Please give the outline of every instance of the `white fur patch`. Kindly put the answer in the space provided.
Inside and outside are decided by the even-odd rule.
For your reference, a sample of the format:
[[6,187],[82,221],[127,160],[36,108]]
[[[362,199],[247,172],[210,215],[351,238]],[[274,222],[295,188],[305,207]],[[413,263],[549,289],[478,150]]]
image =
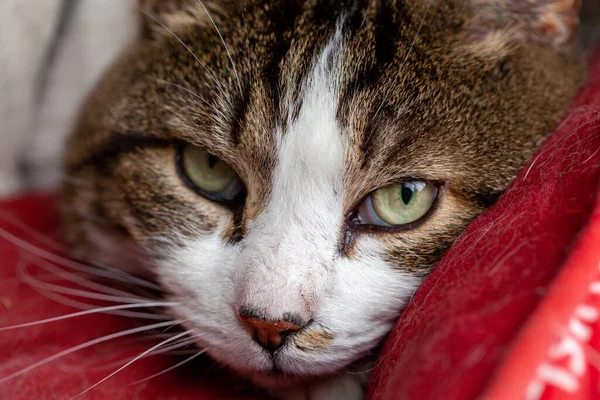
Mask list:
[[346,148],[336,118],[337,101],[330,73],[327,69],[326,62],[337,43],[333,42],[324,50],[306,87],[301,109],[296,120],[290,119],[287,132],[278,132],[278,164],[273,175],[272,197],[261,214],[250,223],[241,262],[243,265],[238,287],[239,305],[263,309],[270,318],[281,319],[286,314],[296,314],[306,321],[312,318],[313,310],[326,285],[326,278],[337,252],[340,222],[343,218],[343,184]]

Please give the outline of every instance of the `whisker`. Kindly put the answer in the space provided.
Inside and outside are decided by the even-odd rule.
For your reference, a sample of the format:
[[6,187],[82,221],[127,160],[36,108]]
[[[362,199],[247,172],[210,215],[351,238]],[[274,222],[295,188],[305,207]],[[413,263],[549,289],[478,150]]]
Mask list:
[[[70,307],[77,308],[84,310],[91,310],[99,307],[98,305],[81,302],[72,299],[59,294],[49,289],[43,287],[43,285],[39,284],[40,280],[29,274],[22,259],[17,266],[21,280],[28,284],[40,294],[58,303],[66,305]],[[155,313],[148,313],[124,311],[107,311],[106,314],[109,314],[132,318],[152,320],[168,320],[172,317]],[[155,299],[148,299],[140,298],[139,302],[157,301]],[[60,291],[63,292],[70,290],[67,287]]]
[[95,292],[86,291],[64,287],[59,285],[43,282],[26,273],[28,264],[21,268],[19,272],[21,277],[25,283],[43,290],[70,295],[71,296],[87,298],[111,302],[126,303],[139,303],[145,301],[146,299],[135,297],[130,297],[132,298],[93,293]]
[[[0,385],[8,381],[24,374],[60,358],[89,347],[108,341],[122,337],[134,334],[161,328],[172,324],[174,321],[166,321],[168,322],[163,322],[127,330],[101,337],[76,346],[56,354],[9,375],[0,379]],[[180,323],[184,321],[179,321]]]
[[211,15],[208,10],[205,6],[202,0],[198,0],[198,1],[204,10],[206,14],[210,20],[218,35],[220,39],[223,44],[226,51],[234,72],[238,85],[239,90],[241,95],[243,96],[243,92],[241,83],[237,69],[232,57],[231,53],[221,33]]
[[74,261],[40,248],[27,242],[12,234],[4,229],[0,228],[0,237],[8,241],[14,245],[29,253],[60,265],[66,267],[82,272],[115,280],[132,283],[154,290],[161,290],[160,286],[112,267],[104,266],[101,268]]
[[91,386],[86,389],[77,395],[71,398],[71,400],[75,399],[79,397],[93,389],[120,372],[137,361],[145,356],[149,353],[159,348],[172,341],[182,337],[189,334],[191,331],[187,331],[180,334],[174,336],[156,345],[142,353],[126,364],[107,376]]
[[152,375],[146,378],[139,380],[128,385],[125,387],[128,387],[142,383],[162,375],[182,366],[187,363],[204,354],[208,350],[204,349],[197,352],[193,355],[178,363],[162,371]]
[[191,90],[181,85],[175,83],[160,79],[157,79],[156,82],[159,83],[173,86],[186,92],[202,101],[204,103],[211,108],[214,112],[219,114],[222,118],[227,119],[227,116],[220,110],[214,105],[210,103],[198,94]]
[[183,45],[186,50],[190,53],[206,72],[214,82],[221,93],[226,99],[227,97],[221,86],[222,86],[217,80],[213,74],[203,62],[199,58],[189,47],[189,46],[184,43],[182,39],[164,24],[157,18],[146,11],[142,9],[142,12],[158,24],[177,40],[181,44]]
[[[191,350],[183,350],[171,349],[168,351],[166,351],[163,353],[160,354],[165,354],[171,356],[176,356],[193,354],[197,352],[197,349]],[[187,346],[183,346],[184,348]]]
[[[41,274],[36,274],[36,277],[45,281],[50,282],[61,282],[65,280],[53,274],[47,273],[39,273]],[[17,276],[7,279],[2,281],[3,284],[16,284],[23,283],[21,278]]]
[[82,253],[68,247],[64,244],[46,234],[44,234],[34,229],[6,212],[0,211],[0,219],[8,223],[17,228],[41,243],[55,250],[71,255],[75,255],[81,258]]
[[188,338],[184,338],[180,339],[174,343],[170,346],[169,350],[173,350],[185,347],[194,344],[196,340],[195,337],[186,337]]
[[177,325],[178,324],[174,324],[168,327],[163,330],[163,333],[165,333]]
[[84,287],[95,290],[107,294],[126,296],[131,295],[130,293],[91,281],[82,276],[68,272],[56,266],[40,257],[23,255],[21,256],[32,264],[50,273],[52,273],[64,280],[72,282]]
[[[34,287],[33,289],[43,296],[60,304],[66,305],[67,306],[84,310],[91,310],[96,308],[99,306],[74,300],[59,294],[39,289]],[[107,311],[106,314],[116,315],[131,318],[153,320],[169,320],[172,318],[154,313],[129,312],[127,311]]]
[[[196,353],[199,349],[190,350],[186,350],[176,351],[177,349],[184,348],[194,343],[194,341],[190,339],[190,343],[181,343],[173,345],[168,346],[162,349],[156,350],[144,356],[144,358],[156,356],[161,355],[186,355]],[[127,357],[111,363],[100,366],[95,367],[94,370],[101,371],[121,366],[125,361],[125,363],[130,361],[135,357]]]
[[195,338],[187,338],[183,338],[178,340],[173,344],[171,345],[151,353],[156,355],[161,354],[186,347],[191,345],[195,343]]
[[[156,290],[161,290],[161,288],[153,283],[140,278],[113,267],[107,265],[93,266],[74,261],[46,251],[0,228],[0,236],[25,251],[31,254],[75,270],[93,275],[105,277],[114,280],[131,283],[151,289]],[[0,211],[0,218],[29,235],[36,240],[47,245],[55,250],[81,257],[81,253],[72,249],[48,236],[37,231],[8,214],[4,213]],[[117,277],[111,273],[118,275]]]
[[49,318],[41,320],[5,327],[0,327],[0,332],[18,329],[40,325],[88,315],[99,313],[105,313],[108,311],[128,309],[139,308],[162,307],[175,306],[177,303],[159,302],[154,302],[152,303],[130,304],[97,308],[95,309],[78,312],[61,316]]
[[166,334],[158,333],[148,333],[144,335],[132,337],[125,339],[120,340],[118,344],[115,344],[115,346],[121,346],[125,348],[128,348],[133,345],[134,346],[149,342],[155,342],[158,340],[163,340],[172,336],[173,336],[173,333]]
[[53,239],[49,236],[37,231],[21,221],[12,215],[6,212],[0,210],[0,219],[8,223],[46,245],[56,250],[62,250],[67,247]]

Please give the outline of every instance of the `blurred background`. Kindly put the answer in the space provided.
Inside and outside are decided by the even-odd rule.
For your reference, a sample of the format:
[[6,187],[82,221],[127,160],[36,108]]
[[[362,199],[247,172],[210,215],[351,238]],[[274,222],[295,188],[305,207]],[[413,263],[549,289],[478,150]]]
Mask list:
[[[49,190],[57,187],[60,181],[61,149],[86,94],[105,68],[134,35],[137,29],[136,9],[138,0],[0,0],[0,197],[10,196],[24,190]],[[582,23],[579,40],[590,50],[600,34],[600,0],[583,0]]]
[[102,72],[136,32],[135,0],[0,0],[0,196],[8,196],[27,189],[53,189],[59,184],[62,145],[85,96]]

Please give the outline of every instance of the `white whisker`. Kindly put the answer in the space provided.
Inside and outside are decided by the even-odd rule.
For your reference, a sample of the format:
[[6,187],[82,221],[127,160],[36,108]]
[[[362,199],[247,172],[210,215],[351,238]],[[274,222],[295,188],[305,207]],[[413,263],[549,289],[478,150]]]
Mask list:
[[201,350],[196,352],[195,353],[195,354],[176,364],[162,371],[152,375],[146,378],[139,380],[128,385],[127,386],[127,387],[142,383],[162,375],[167,373],[175,369],[180,367],[198,357],[206,352],[208,350]]
[[210,77],[216,85],[219,90],[224,97],[224,98],[228,98],[227,97],[221,86],[222,86],[217,80],[211,71],[207,67],[199,58],[189,47],[189,46],[184,43],[182,39],[158,19],[143,9],[142,12],[158,24],[177,40],[194,58],[206,72]]
[[[169,351],[165,351],[165,352],[161,354],[165,354],[171,356],[176,356],[193,354],[197,352],[197,349],[189,350],[184,350],[170,349]],[[187,346],[182,346],[185,347]]]
[[[96,308],[99,306],[74,300],[59,294],[47,291],[34,287],[33,289],[43,296],[60,304],[62,304],[73,308],[85,310],[91,310]],[[106,314],[116,315],[131,318],[153,320],[170,320],[170,317],[153,313],[130,312],[126,311],[107,311]]]
[[72,400],[81,396],[104,382],[120,372],[129,366],[153,351],[159,348],[172,341],[182,337],[189,334],[191,331],[186,331],[162,342],[145,351],[123,366],[99,381],[86,389],[77,395],[71,398]]
[[207,105],[216,113],[220,115],[223,119],[227,119],[227,116],[220,110],[215,106],[193,91],[181,85],[164,80],[160,79],[155,80],[159,83],[173,86],[184,91],[197,98]]
[[170,346],[169,350],[173,350],[191,345],[195,343],[196,339],[194,338],[186,337],[188,338],[183,338],[177,341]]
[[127,296],[132,294],[130,293],[103,285],[92,281],[76,274],[71,273],[60,268],[45,260],[43,258],[31,255],[22,255],[23,258],[32,264],[50,273],[52,273],[64,280],[79,284],[81,286],[98,291],[102,293],[120,296]]
[[0,237],[6,240],[25,251],[31,254],[35,255],[59,265],[73,269],[82,272],[115,280],[119,280],[125,282],[133,283],[140,286],[155,290],[161,290],[160,286],[140,278],[134,276],[112,267],[107,267],[104,269],[77,262],[42,249],[27,242],[1,228],[0,229]]
[[60,243],[49,236],[35,230],[16,218],[12,215],[0,210],[0,219],[8,223],[43,243],[56,250],[62,251],[67,247]]
[[211,15],[208,10],[205,6],[202,0],[198,0],[198,1],[204,10],[206,14],[210,20],[218,35],[220,39],[223,44],[231,64],[238,84],[239,91],[241,96],[243,96],[243,92],[241,83],[237,69],[232,57],[231,53],[221,33]]
[[[163,322],[127,330],[98,338],[76,346],[40,361],[5,377],[0,379],[0,384],[24,374],[60,358],[89,347],[108,341],[122,337],[134,334],[161,328],[173,324],[172,320],[171,321]],[[179,321],[180,323],[184,321]]]
[[0,327],[0,332],[35,326],[64,320],[97,313],[105,313],[108,311],[128,309],[139,308],[162,307],[175,306],[177,303],[157,302],[152,303],[130,304],[106,307],[83,311],[61,316],[16,325],[5,327]]
[[138,297],[124,297],[100,294],[92,292],[69,288],[54,284],[42,282],[26,272],[27,264],[20,271],[20,275],[24,282],[40,289],[62,294],[66,294],[71,296],[87,298],[111,302],[126,303],[140,303],[148,300]]
[[186,338],[184,337],[173,344],[164,348],[157,350],[150,354],[155,355],[162,354],[173,350],[180,349],[193,344],[195,343],[195,339]]
[[[168,346],[164,348],[156,350],[152,352],[145,355],[144,358],[156,356],[161,355],[186,355],[196,353],[199,349],[175,351],[178,349],[183,348],[194,343],[194,340],[189,339],[189,343],[180,343]],[[131,361],[135,357],[127,357],[105,365],[95,367],[94,370],[102,371],[108,369],[112,369],[120,366],[127,362]],[[173,335],[169,335],[169,337]]]

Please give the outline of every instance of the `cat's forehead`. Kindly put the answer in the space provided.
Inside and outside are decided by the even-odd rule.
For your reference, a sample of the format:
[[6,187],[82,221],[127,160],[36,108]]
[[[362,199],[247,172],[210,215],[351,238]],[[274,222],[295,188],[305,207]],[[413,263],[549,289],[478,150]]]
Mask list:
[[281,145],[291,135],[304,135],[306,144],[298,140],[297,151],[309,151],[311,143],[305,135],[312,135],[317,141],[341,143],[345,161],[345,179],[354,192],[351,197],[360,197],[364,192],[408,177],[451,182],[471,192],[492,192],[505,187],[537,142],[552,128],[569,96],[548,102],[548,93],[568,91],[576,75],[553,50],[522,46],[507,57],[497,58],[503,44],[496,40],[474,47],[465,42],[461,29],[470,12],[467,0],[439,1],[291,1],[199,2],[182,0],[173,12],[152,16],[152,39],[140,40],[106,77],[109,82],[99,102],[113,103],[102,123],[107,123],[112,132],[137,132],[201,145],[233,166],[243,177],[250,191],[270,187],[274,167],[282,160]]
[[[442,90],[438,81],[453,66],[450,54],[454,13],[453,7],[443,7],[436,1],[421,5],[417,2],[337,2],[317,1],[302,3],[252,2],[240,8],[231,4],[213,8],[194,5],[194,15],[200,24],[181,18],[182,22],[162,32],[162,39],[171,45],[169,59],[158,57],[158,63],[169,63],[170,69],[163,68],[161,80],[179,86],[167,88],[178,93],[162,106],[179,107],[180,113],[175,119],[178,131],[188,140],[208,148],[234,165],[247,180],[258,180],[256,187],[268,183],[271,171],[281,157],[278,144],[288,135],[308,130],[321,141],[344,143],[347,179],[370,184],[356,191],[366,190],[407,177],[434,179],[457,179],[448,175],[460,169],[456,151],[457,135],[464,135],[464,130],[452,125],[453,116],[464,111],[452,104],[461,101],[468,107],[468,97]],[[463,153],[478,153],[477,143],[470,143],[472,148],[462,147]],[[201,96],[201,102],[181,91],[182,87]],[[447,12],[443,21],[435,15],[440,9]],[[191,119],[185,110],[200,116]],[[305,142],[304,151],[309,151],[311,142]],[[302,142],[297,142],[298,151],[303,151]]]
[[[172,30],[162,33],[172,46],[169,60],[159,57],[158,62],[171,64],[168,70],[161,71],[170,84],[177,83],[202,96],[202,104],[194,104],[211,117],[188,121],[190,138],[224,153],[234,150],[260,154],[265,158],[276,150],[278,136],[285,135],[296,122],[311,89],[323,97],[334,112],[335,123],[339,125],[339,132],[364,161],[363,166],[390,143],[398,143],[420,137],[410,125],[423,123],[413,110],[436,107],[437,84],[428,82],[430,64],[440,61],[441,54],[424,55],[424,51],[430,51],[436,38],[426,43],[415,43],[415,37],[426,33],[422,26],[427,20],[426,9],[406,10],[401,7],[402,2],[365,2],[361,7],[355,2],[315,2],[311,5],[286,5],[275,11],[272,2],[258,2],[243,9],[234,7],[228,11],[222,5],[215,13],[202,9],[195,11],[211,17],[210,23],[178,28],[179,36]],[[419,25],[410,21],[421,17]],[[197,100],[189,96],[187,103]],[[236,34],[232,27],[241,30]]]

